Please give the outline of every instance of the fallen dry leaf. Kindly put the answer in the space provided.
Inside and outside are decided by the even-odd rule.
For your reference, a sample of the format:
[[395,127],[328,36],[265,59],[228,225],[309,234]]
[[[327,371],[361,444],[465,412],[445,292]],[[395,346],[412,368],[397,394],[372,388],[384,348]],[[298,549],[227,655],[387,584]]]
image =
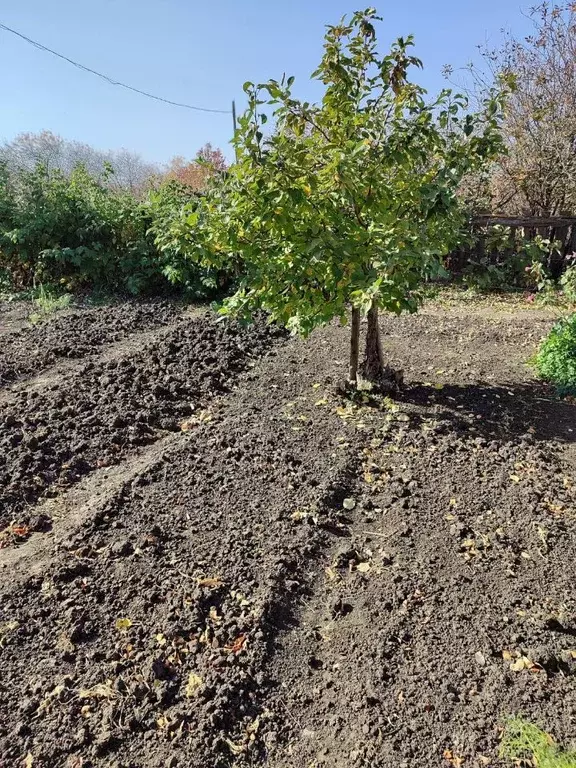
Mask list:
[[222,618],[219,614],[218,616],[217,610],[215,606],[211,606],[210,610],[209,611],[209,615],[210,619],[216,623],[220,622]]
[[202,688],[204,684],[203,679],[198,675],[193,672],[189,674],[188,681],[186,686],[185,693],[188,698],[192,698],[198,694]]
[[205,578],[201,578],[197,579],[198,586],[202,587],[215,588],[219,587],[223,585],[223,580],[217,577],[209,577]]
[[132,620],[126,617],[118,618],[115,623],[115,626],[118,631],[123,632],[127,631],[132,625]]
[[242,744],[236,744],[229,739],[225,739],[225,742],[230,750],[234,755],[240,755],[246,750],[246,746]]
[[239,653],[243,648],[246,641],[246,635],[241,635],[235,639],[232,645],[226,646],[224,648],[225,651],[229,653]]
[[104,683],[98,684],[89,689],[84,689],[80,690],[78,695],[80,699],[99,698],[106,698],[111,699],[116,697],[118,695],[112,686],[113,684],[112,680],[108,680]]
[[525,656],[521,656],[510,664],[510,670],[517,672],[521,671],[525,669],[533,673],[537,673],[543,670],[543,668],[541,665]]
[[463,763],[463,759],[455,754],[452,750],[446,749],[443,753],[444,759],[448,761],[455,768],[460,768]]
[[339,579],[339,575],[333,568],[329,567],[328,566],[325,570],[326,575],[329,581],[333,581]]

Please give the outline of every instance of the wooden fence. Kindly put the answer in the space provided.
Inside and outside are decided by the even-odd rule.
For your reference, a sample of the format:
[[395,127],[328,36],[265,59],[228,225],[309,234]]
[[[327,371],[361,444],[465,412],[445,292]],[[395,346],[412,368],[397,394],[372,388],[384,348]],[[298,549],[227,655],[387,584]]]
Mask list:
[[576,252],[576,217],[553,216],[549,217],[515,217],[491,214],[474,216],[471,222],[472,228],[479,236],[474,246],[464,246],[456,250],[449,258],[449,265],[452,272],[457,274],[463,270],[469,260],[501,260],[507,254],[490,254],[486,248],[486,237],[482,234],[487,228],[497,225],[508,227],[514,236],[519,229],[523,231],[525,237],[532,238],[539,234],[547,240],[560,242],[559,250],[550,254],[547,265],[553,277],[557,278],[562,272],[565,267],[567,258]]

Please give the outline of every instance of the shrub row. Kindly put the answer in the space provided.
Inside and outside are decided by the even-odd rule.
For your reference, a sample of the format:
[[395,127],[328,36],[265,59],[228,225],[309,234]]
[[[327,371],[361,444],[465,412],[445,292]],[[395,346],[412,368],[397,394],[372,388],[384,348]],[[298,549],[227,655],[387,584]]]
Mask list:
[[126,191],[115,190],[108,182],[111,169],[101,178],[94,178],[80,165],[68,176],[58,171],[49,171],[40,164],[34,170],[12,173],[0,166],[0,273],[14,288],[21,289],[40,284],[61,284],[66,290],[97,289],[112,291],[127,291],[133,294],[161,292],[174,287],[197,296],[211,294],[228,278],[192,264],[180,250],[177,242],[158,245],[159,235],[171,229],[180,217],[194,209],[198,199],[188,187],[176,181],[167,181],[150,189],[141,199]]

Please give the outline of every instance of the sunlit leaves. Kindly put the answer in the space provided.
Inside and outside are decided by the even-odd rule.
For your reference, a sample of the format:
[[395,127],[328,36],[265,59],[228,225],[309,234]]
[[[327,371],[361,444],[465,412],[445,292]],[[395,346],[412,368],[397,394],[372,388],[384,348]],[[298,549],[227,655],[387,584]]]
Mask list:
[[[243,276],[238,292],[225,303],[224,311],[249,316],[257,307],[267,310],[272,318],[303,334],[344,314],[350,302],[365,314],[374,302],[391,312],[416,311],[420,300],[419,287],[424,277],[438,273],[440,257],[454,247],[463,220],[455,194],[463,174],[481,165],[500,148],[498,127],[501,104],[498,94],[487,103],[483,113],[461,116],[467,107],[463,98],[445,91],[429,103],[423,89],[410,81],[410,71],[422,64],[411,52],[413,37],[399,38],[385,57],[378,54],[374,8],[327,28],[323,58],[313,76],[326,86],[320,103],[299,102],[292,94],[293,78],[261,84],[244,83],[249,108],[240,119],[235,141],[237,160],[222,186],[214,188],[200,208],[194,224],[197,236],[189,251],[192,258],[217,269],[232,267]],[[274,131],[264,135],[262,115],[273,117]]]

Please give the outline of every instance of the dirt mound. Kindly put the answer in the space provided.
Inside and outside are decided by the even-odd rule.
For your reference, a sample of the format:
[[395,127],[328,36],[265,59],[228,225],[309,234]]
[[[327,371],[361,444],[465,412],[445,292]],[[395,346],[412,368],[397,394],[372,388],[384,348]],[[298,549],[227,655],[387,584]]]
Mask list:
[[0,387],[13,382],[36,374],[61,360],[68,359],[79,359],[98,352],[102,346],[119,341],[136,332],[173,323],[181,313],[181,308],[174,304],[164,301],[126,303],[116,306],[105,306],[68,312],[61,316],[56,316],[45,322],[3,335],[0,350]]

